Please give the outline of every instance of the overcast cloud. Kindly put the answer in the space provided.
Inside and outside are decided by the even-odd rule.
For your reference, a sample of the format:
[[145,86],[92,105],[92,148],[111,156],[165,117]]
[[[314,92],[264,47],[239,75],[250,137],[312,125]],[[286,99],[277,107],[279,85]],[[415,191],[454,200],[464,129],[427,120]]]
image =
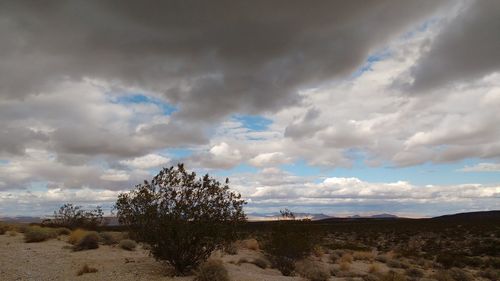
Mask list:
[[[499,204],[500,126],[500,5],[498,1],[379,1],[251,1],[151,1],[147,4],[137,1],[3,1],[0,6],[0,215],[16,213],[16,203],[24,206],[19,214],[40,213],[68,201],[111,206],[117,193],[149,178],[160,168],[182,161],[190,168],[232,178],[235,187],[250,201],[249,210],[276,210],[293,201],[297,209],[336,213],[379,211],[431,215],[458,211],[495,208]],[[390,167],[396,175],[405,168],[429,166],[444,174],[446,165],[458,165],[451,170],[461,179],[453,184],[435,184],[432,177],[424,184],[411,183],[402,173],[400,179],[369,181],[362,179],[380,167]],[[360,172],[356,177],[331,174],[343,169]],[[286,170],[293,165],[302,167],[297,171]]]

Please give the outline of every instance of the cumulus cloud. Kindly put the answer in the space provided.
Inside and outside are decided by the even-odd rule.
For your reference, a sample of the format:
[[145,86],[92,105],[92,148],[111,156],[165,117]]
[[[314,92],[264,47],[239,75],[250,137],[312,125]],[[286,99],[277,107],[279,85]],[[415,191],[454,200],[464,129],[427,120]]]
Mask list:
[[496,185],[470,184],[446,185],[414,185],[406,181],[386,182],[367,182],[357,178],[327,177],[320,181],[316,178],[309,178],[297,177],[280,170],[274,169],[270,171],[264,170],[252,176],[247,175],[235,178],[236,188],[240,189],[249,201],[249,208],[266,209],[275,211],[280,207],[287,206],[313,212],[322,212],[332,215],[357,212],[372,211],[414,214],[430,216],[453,212],[459,212],[464,209],[495,209],[500,195],[500,186]]
[[120,161],[121,164],[135,168],[142,169],[146,169],[163,166],[169,163],[171,159],[161,155],[155,154],[148,154],[143,156],[134,158],[135,159],[124,160]]

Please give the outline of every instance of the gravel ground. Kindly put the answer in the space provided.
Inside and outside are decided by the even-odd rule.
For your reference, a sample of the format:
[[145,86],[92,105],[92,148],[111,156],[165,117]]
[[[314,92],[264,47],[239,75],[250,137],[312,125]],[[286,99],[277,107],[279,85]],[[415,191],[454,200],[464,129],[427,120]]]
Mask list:
[[[185,277],[168,277],[165,267],[148,255],[146,251],[140,248],[134,251],[126,251],[117,247],[101,245],[98,249],[85,251],[73,252],[63,236],[59,240],[55,239],[39,243],[24,243],[22,233],[15,236],[0,235],[0,281],[23,280],[43,281],[64,280],[104,280],[108,281],[117,280],[122,281],[149,280],[153,281],[160,280],[183,280],[190,281],[195,279],[191,276]],[[231,280],[236,281],[298,281],[304,279],[297,277],[284,277],[276,269],[262,269],[252,264],[246,263],[239,265],[234,264],[243,257],[250,260],[261,256],[259,252],[241,249],[238,255],[232,255],[219,256],[216,258],[222,258],[229,273]],[[85,264],[98,269],[98,272],[77,276],[77,272]]]

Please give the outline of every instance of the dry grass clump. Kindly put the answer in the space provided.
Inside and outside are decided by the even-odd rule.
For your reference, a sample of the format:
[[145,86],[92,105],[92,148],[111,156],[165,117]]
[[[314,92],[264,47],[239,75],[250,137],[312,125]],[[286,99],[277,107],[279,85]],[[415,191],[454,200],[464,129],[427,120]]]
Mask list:
[[341,250],[335,250],[331,252],[329,258],[330,263],[337,263],[337,262],[343,254],[344,252]]
[[474,278],[463,270],[456,268],[451,268],[453,269],[439,271],[431,277],[439,281],[470,281],[474,280]]
[[43,227],[37,226],[31,226],[25,231],[24,235],[24,239],[26,243],[39,242],[45,241],[49,239],[55,238],[57,237],[57,233],[54,229],[50,228]]
[[65,227],[58,227],[60,228],[56,228],[55,230],[58,236],[59,235],[67,235],[71,234],[71,230]]
[[357,251],[353,253],[353,256],[354,260],[361,260],[370,261],[374,260],[375,256],[373,252],[369,251]]
[[417,268],[409,268],[405,270],[405,274],[410,277],[412,277],[419,278],[424,277],[424,272],[421,270]]
[[380,267],[376,264],[374,264],[372,263],[369,267],[368,272],[371,273],[378,273],[380,271]]
[[77,229],[73,231],[72,231],[69,236],[68,239],[68,243],[75,245],[77,242],[81,240],[83,236],[88,232],[82,229]]
[[244,263],[250,263],[250,262],[247,258],[243,257],[239,259],[236,264],[239,265],[243,264]]
[[323,257],[323,256],[325,253],[324,248],[319,245],[317,245],[313,247],[312,252],[315,257],[319,258]]
[[75,251],[87,250],[92,249],[97,249],[99,246],[98,241],[99,243],[99,237],[96,231],[84,231],[84,233],[78,236],[81,238],[75,242],[73,249]]
[[8,231],[7,230],[7,235],[11,236],[12,237],[17,236],[18,233],[16,231],[12,230]]
[[353,261],[353,256],[349,253],[344,253],[341,257],[339,261],[341,262],[339,263],[352,263]]
[[106,232],[100,232],[99,235],[101,243],[105,245],[115,245],[119,243],[124,237],[123,238],[124,235],[120,232],[104,231]]
[[268,262],[265,260],[261,258],[253,259],[251,263],[259,267],[259,268],[266,269],[268,266]]
[[136,246],[137,248],[137,244],[134,240],[128,239],[123,239],[125,240],[121,240],[119,243],[120,248],[130,251],[135,250]]
[[229,281],[229,277],[227,271],[223,265],[221,260],[216,260],[212,259],[208,260],[200,266],[196,272],[196,276],[194,280],[197,281]]
[[260,246],[258,241],[256,239],[252,238],[244,240],[241,242],[243,247],[248,249],[251,250],[257,251],[260,250]]
[[351,264],[350,263],[345,261],[341,261],[339,265],[340,266],[340,270],[343,271],[349,271],[351,266]]
[[393,259],[392,259],[387,262],[387,264],[388,266],[394,268],[400,268],[405,269],[409,268],[409,265],[405,262],[400,261]]
[[390,271],[385,274],[380,276],[379,280],[382,281],[406,281],[408,280],[407,277],[399,273],[392,271]]
[[86,264],[77,272],[77,276],[80,276],[84,274],[90,273],[94,273],[98,272],[98,269],[91,267],[90,267]]
[[0,235],[1,235],[5,234],[9,229],[10,231],[10,226],[6,225],[8,224],[0,223]]
[[308,260],[305,260],[298,263],[297,262],[296,270],[301,276],[311,281],[324,281],[328,280],[330,276],[330,272],[324,267],[318,264]]
[[230,243],[226,245],[225,245],[223,249],[225,254],[232,255],[237,255],[238,251],[238,249],[235,243]]

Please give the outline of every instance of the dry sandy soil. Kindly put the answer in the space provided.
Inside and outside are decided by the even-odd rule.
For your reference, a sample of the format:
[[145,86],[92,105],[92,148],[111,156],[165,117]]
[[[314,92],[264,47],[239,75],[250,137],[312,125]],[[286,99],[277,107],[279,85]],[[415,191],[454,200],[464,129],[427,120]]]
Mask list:
[[[193,280],[194,276],[180,277],[169,277],[167,268],[149,256],[146,250],[140,247],[133,251],[127,251],[115,246],[100,245],[99,249],[73,252],[63,236],[59,238],[38,243],[24,243],[22,233],[15,236],[0,235],[0,281],[21,280],[118,280],[122,281],[133,280]],[[225,255],[215,254],[216,258],[221,258],[233,281],[283,281],[306,280],[300,277],[284,277],[277,269],[262,269],[250,263],[237,264],[241,259],[252,260],[256,258],[264,258],[261,252],[240,248],[237,255]],[[86,264],[99,270],[97,272],[77,276],[77,272]],[[367,271],[368,264],[354,262],[350,270],[359,271]],[[343,278],[331,277],[330,280],[346,280]],[[324,262],[325,266],[333,266]]]
[[[149,257],[146,251],[140,248],[134,251],[126,251],[117,247],[100,245],[99,249],[75,252],[70,249],[62,236],[61,241],[56,239],[38,243],[24,243],[22,233],[15,236],[0,235],[0,281],[21,280],[117,280],[123,281],[132,280],[192,280],[194,277],[167,277],[168,272],[162,264]],[[236,262],[243,257],[251,259],[260,254],[253,251],[242,249],[239,255],[231,256],[227,255],[222,257],[230,274],[231,280],[239,280],[243,281],[258,280],[278,281],[283,280],[301,280],[301,278],[281,276],[279,271],[272,269],[262,269],[252,264],[244,264],[238,265],[229,263],[232,261]],[[85,264],[98,269],[98,273],[91,273],[77,276],[77,272]]]

